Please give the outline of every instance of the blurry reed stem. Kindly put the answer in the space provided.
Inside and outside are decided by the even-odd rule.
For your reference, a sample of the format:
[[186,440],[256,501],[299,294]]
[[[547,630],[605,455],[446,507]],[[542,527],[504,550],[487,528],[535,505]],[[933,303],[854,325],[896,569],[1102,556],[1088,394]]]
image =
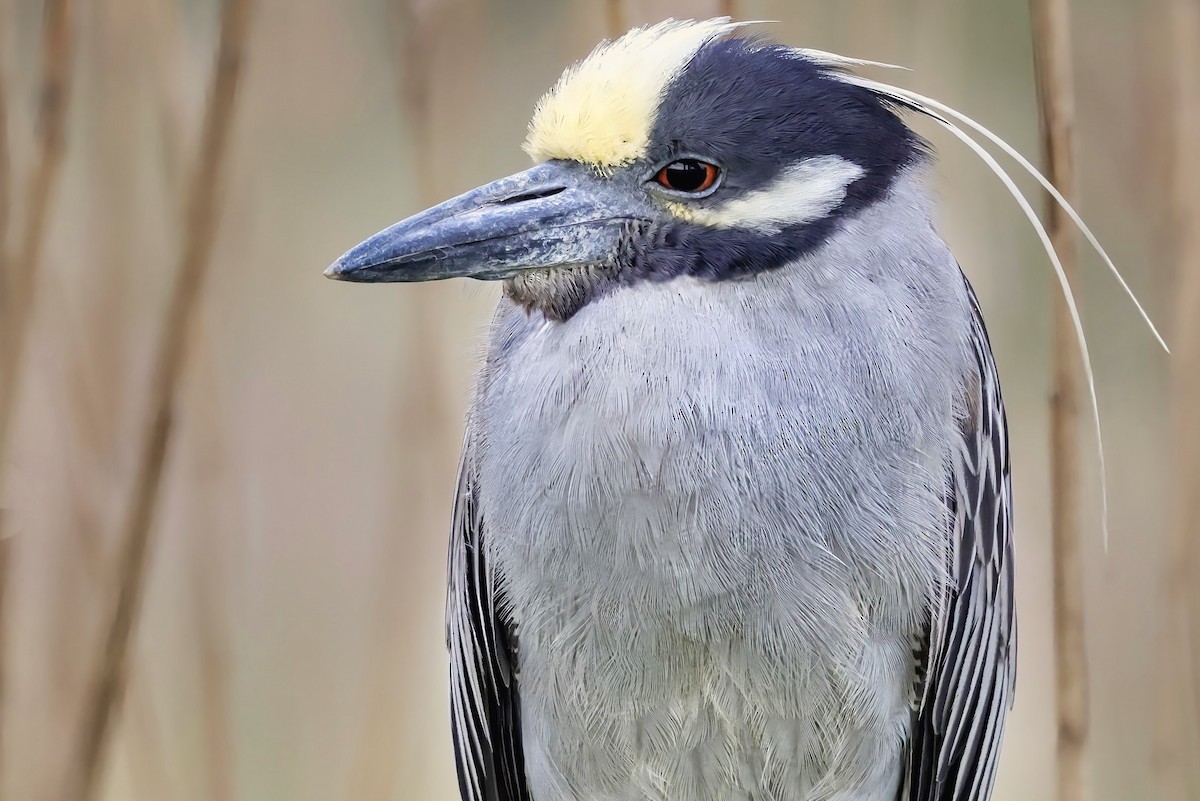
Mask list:
[[610,38],[618,36],[625,32],[627,25],[623,5],[624,0],[605,0],[605,21],[607,34]]
[[[370,661],[365,684],[368,709],[350,781],[349,799],[385,799],[395,797],[399,777],[395,749],[402,736],[402,722],[397,712],[399,671],[403,669],[403,656],[398,646],[397,613],[406,603],[404,576],[397,572],[407,556],[395,549],[403,542],[389,529],[384,536],[372,604],[372,623],[379,649]],[[436,454],[449,426],[441,367],[442,349],[429,332],[436,330],[443,309],[427,295],[413,299],[405,318],[406,340],[423,343],[405,353],[402,383],[399,388],[399,421],[398,452],[406,455],[397,466],[398,508],[390,509],[393,519],[430,520],[429,475],[418,468],[415,454]],[[440,0],[394,0],[388,7],[386,20],[391,38],[397,103],[409,136],[418,201],[422,206],[436,203],[439,147],[433,136],[433,66],[452,12],[480,13],[470,2],[445,3]],[[457,47],[471,34],[469,28],[456,26]],[[424,293],[438,293],[438,288],[424,288]]]
[[[198,497],[197,509],[193,515],[193,585],[195,609],[195,628],[202,681],[202,724],[204,740],[206,778],[209,801],[232,801],[237,794],[231,739],[233,731],[230,705],[228,632],[225,622],[223,572],[224,538],[219,531],[217,493],[221,460],[220,445],[222,430],[211,413],[205,415],[200,437],[192,439],[198,451],[194,492]],[[211,393],[213,380],[209,363],[204,380]],[[199,532],[199,524],[207,520],[216,524],[207,532]],[[220,539],[220,544],[206,542],[210,537]],[[215,407],[215,399],[208,397],[208,401]]]
[[[73,0],[45,0],[42,39],[41,80],[39,91],[37,125],[37,159],[26,186],[23,228],[10,256],[4,237],[0,239],[0,349],[0,492],[4,485],[5,468],[8,462],[8,444],[17,397],[26,339],[35,301],[36,277],[39,266],[45,230],[65,150],[66,111],[70,85],[72,47],[71,26],[73,15]],[[9,219],[7,149],[4,135],[0,155],[0,233],[5,233]],[[0,515],[0,536],[4,535],[4,518]]]
[[[14,253],[10,254],[8,238],[11,215],[11,178],[7,131],[7,106],[2,74],[0,78],[0,724],[3,720],[7,699],[4,692],[7,628],[4,624],[12,542],[7,530],[8,516],[3,506],[6,467],[9,462],[8,447],[17,398],[22,363],[30,321],[43,238],[65,149],[66,112],[72,59],[71,25],[73,8],[71,0],[45,0],[41,52],[41,77],[37,122],[37,159],[26,188],[24,225]],[[0,794],[3,790],[3,765],[0,761]],[[0,758],[5,744],[0,740]]]
[[418,157],[415,164],[418,182],[419,201],[424,204],[436,202],[435,175],[436,165],[432,155],[430,87],[430,65],[435,53],[433,47],[441,11],[438,0],[404,0],[393,5],[389,17],[394,41],[400,42],[400,52],[395,65],[399,73],[397,83],[398,99]]
[[[8,632],[7,619],[7,603],[9,592],[9,579],[11,568],[12,541],[9,535],[0,534],[0,729],[2,731],[7,698],[7,658],[8,654],[7,643]],[[0,799],[5,798],[3,781],[6,775],[0,770]],[[5,741],[0,737],[0,757],[4,756]],[[6,766],[0,758],[0,769]],[[1,516],[4,510],[0,509]]]
[[[2,313],[2,299],[7,291],[6,285],[8,276],[6,260],[9,211],[9,190],[10,180],[7,132],[7,110],[3,64],[3,50],[0,48],[0,313]],[[7,652],[7,604],[11,537],[6,535],[3,487],[0,485],[0,734],[3,730],[4,712],[6,708]],[[4,798],[4,764],[3,760],[5,744],[0,736],[0,799]],[[4,17],[4,8],[0,5],[0,22]],[[9,391],[0,386],[0,394]],[[0,380],[8,381],[7,376],[0,376]],[[3,450],[0,450],[0,459],[4,458]],[[4,471],[0,469],[0,480]]]
[[183,239],[177,277],[153,360],[147,407],[148,411],[126,522],[121,536],[115,601],[96,675],[87,697],[76,757],[72,762],[63,801],[89,801],[94,798],[114,715],[125,687],[130,639],[139,611],[144,584],[151,527],[161,492],[163,471],[171,435],[176,395],[188,348],[194,313],[200,300],[203,281],[213,244],[217,210],[216,203],[223,171],[242,60],[254,0],[224,0],[220,36],[197,158],[188,191]]
[[[7,235],[10,212],[11,190],[10,157],[8,144],[7,113],[7,102],[3,58],[3,51],[0,49],[0,299],[5,291],[8,275],[6,258],[7,250]],[[0,22],[4,21],[4,8],[0,5]],[[3,310],[3,301],[0,300],[0,312]]]
[[1176,282],[1172,372],[1172,493],[1164,581],[1165,603],[1160,656],[1158,752],[1155,767],[1158,796],[1166,801],[1200,798],[1200,778],[1194,758],[1200,739],[1200,583],[1200,549],[1196,532],[1200,515],[1200,363],[1200,191],[1200,159],[1195,148],[1200,139],[1200,5],[1194,0],[1171,0],[1167,23],[1173,35],[1171,112],[1174,122],[1172,149],[1172,215]]
[[[204,334],[203,321],[198,321],[199,333],[193,334],[197,344],[191,356],[190,403],[193,409],[187,449],[192,458],[189,499],[195,508],[187,514],[191,584],[201,686],[201,729],[203,733],[207,800],[230,801],[237,796],[230,702],[230,651],[225,600],[228,595],[225,572],[227,533],[222,513],[223,472],[228,464],[217,387],[217,373],[212,344]],[[168,196],[181,194],[185,148],[181,140],[186,129],[187,106],[181,90],[181,55],[183,51],[177,4],[154,4],[147,28],[156,45],[155,54],[160,73],[158,87],[158,119],[162,169]]]
[[[1081,801],[1085,796],[1085,763],[1089,722],[1087,669],[1084,633],[1080,447],[1080,412],[1082,404],[1080,358],[1065,301],[1056,296],[1053,318],[1053,384],[1051,410],[1052,518],[1057,729],[1057,780],[1059,801]],[[1064,196],[1073,197],[1075,184],[1072,145],[1074,110],[1068,0],[1030,0],[1034,56],[1045,172]],[[1069,220],[1051,198],[1046,200],[1049,233],[1069,278],[1074,279],[1076,269],[1077,235]]]
[[[689,4],[683,3],[681,9],[675,12],[675,18],[703,18],[715,16],[737,17],[736,0],[704,0],[693,5],[698,6],[689,9]],[[606,34],[608,38],[615,38],[625,33],[630,26],[627,5],[637,6],[638,0],[604,0]]]

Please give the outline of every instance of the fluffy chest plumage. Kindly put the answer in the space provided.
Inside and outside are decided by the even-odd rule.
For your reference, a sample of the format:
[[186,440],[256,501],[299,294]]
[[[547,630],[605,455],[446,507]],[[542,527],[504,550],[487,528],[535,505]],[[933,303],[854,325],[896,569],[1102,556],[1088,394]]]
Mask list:
[[740,282],[707,285],[687,279],[629,288],[588,306],[566,323],[548,323],[502,308],[473,418],[478,446],[482,512],[489,530],[488,548],[518,645],[527,770],[535,798],[652,799],[670,787],[670,798],[837,798],[843,792],[894,789],[908,709],[912,667],[910,643],[943,567],[946,525],[942,494],[955,414],[957,319],[914,319],[944,313],[921,292],[877,276],[852,286],[779,272]]

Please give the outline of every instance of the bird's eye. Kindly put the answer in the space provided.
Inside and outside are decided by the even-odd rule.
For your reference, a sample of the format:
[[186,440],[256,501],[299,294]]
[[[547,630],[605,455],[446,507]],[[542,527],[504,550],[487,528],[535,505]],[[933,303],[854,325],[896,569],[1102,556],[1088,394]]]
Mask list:
[[715,165],[696,159],[689,158],[672,162],[663,167],[655,176],[654,180],[663,187],[679,192],[698,193],[710,189],[715,183],[719,175],[719,170]]

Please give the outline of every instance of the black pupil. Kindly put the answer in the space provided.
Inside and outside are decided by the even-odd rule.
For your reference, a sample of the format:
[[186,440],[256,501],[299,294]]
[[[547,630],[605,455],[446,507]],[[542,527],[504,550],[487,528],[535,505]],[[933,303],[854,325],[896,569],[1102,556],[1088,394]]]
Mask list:
[[681,191],[691,192],[700,189],[705,183],[708,173],[706,166],[700,161],[693,159],[686,159],[670,163],[665,167],[664,176],[666,181],[671,188]]

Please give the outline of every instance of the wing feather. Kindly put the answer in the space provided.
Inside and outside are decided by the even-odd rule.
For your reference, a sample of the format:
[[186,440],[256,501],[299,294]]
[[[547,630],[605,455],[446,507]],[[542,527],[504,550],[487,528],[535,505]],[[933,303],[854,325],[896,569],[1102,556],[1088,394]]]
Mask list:
[[1015,627],[1011,493],[1006,419],[995,364],[976,296],[967,285],[972,311],[971,344],[977,373],[966,384],[968,413],[948,480],[947,502],[951,526],[947,565],[952,576],[941,602],[935,605],[919,646],[918,703],[914,718],[904,782],[899,795],[905,801],[986,801],[992,792],[1006,712],[1011,706],[1015,677]]
[[515,668],[515,637],[510,623],[498,612],[495,579],[486,559],[485,526],[478,509],[476,476],[469,433],[460,464],[449,551],[447,614],[447,644],[450,655],[451,722],[461,799],[465,801],[528,801],[520,726],[518,683]]

